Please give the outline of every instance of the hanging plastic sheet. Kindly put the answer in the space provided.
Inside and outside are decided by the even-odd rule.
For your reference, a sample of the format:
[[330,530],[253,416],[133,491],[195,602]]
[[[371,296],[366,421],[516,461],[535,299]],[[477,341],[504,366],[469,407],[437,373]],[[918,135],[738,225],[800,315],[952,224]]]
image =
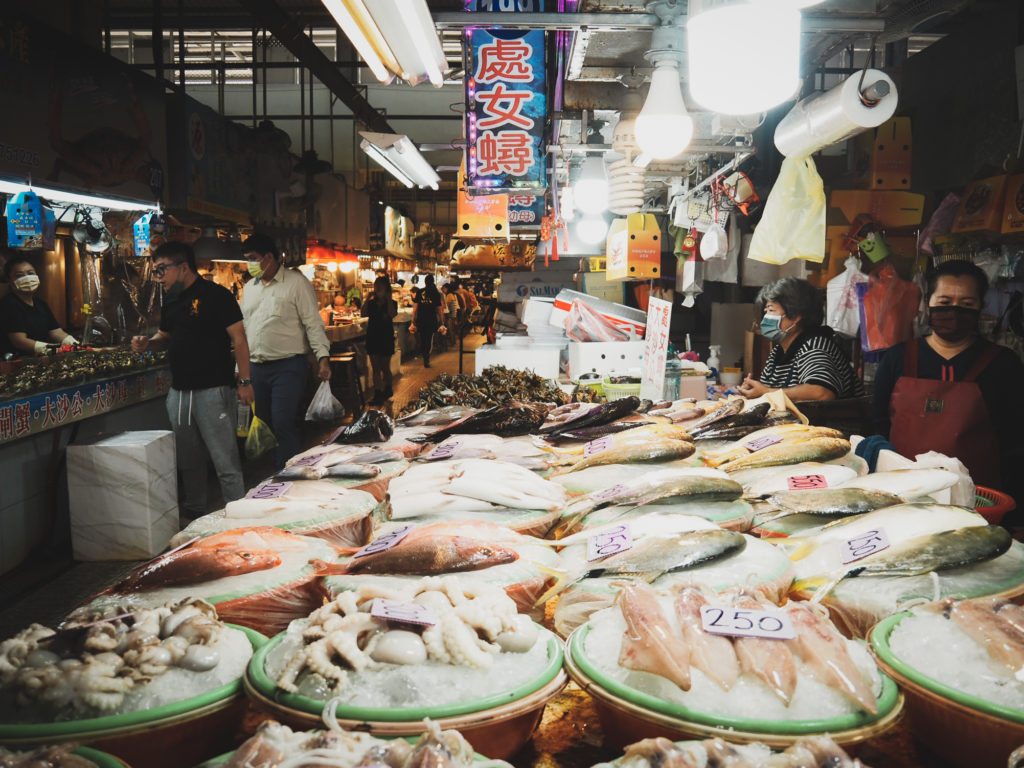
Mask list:
[[[921,294],[918,286],[911,282],[900,279],[895,270],[890,264],[885,264],[870,275],[861,304],[861,330],[862,348],[866,351],[877,351],[900,344],[913,338],[914,322],[918,309]],[[865,284],[861,284],[857,286],[858,293]]]

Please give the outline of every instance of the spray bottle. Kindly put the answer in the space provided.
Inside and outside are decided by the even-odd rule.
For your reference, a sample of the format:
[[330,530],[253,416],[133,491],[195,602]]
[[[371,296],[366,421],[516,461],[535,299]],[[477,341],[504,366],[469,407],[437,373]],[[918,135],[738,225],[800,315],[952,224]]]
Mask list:
[[710,377],[714,383],[718,382],[720,362],[719,356],[720,354],[720,345],[709,345],[709,355],[706,364],[711,369]]

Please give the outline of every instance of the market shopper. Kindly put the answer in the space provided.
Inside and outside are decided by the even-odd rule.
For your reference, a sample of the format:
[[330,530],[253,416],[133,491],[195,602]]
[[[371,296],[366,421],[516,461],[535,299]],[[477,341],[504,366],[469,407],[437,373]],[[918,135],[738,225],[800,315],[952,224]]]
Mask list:
[[[242,405],[251,404],[254,395],[250,374],[249,350],[239,307],[229,289],[198,277],[194,253],[190,245],[180,242],[166,242],[154,251],[152,274],[163,290],[164,300],[158,332],[151,337],[134,336],[131,343],[133,351],[140,353],[150,349],[167,349],[172,379],[166,402],[167,412],[174,431],[178,469],[182,480],[183,498],[178,508],[184,517],[194,518],[207,513],[207,452],[214,465],[225,503],[241,498],[245,491],[236,435],[237,415],[235,392]],[[236,363],[239,378],[235,382]]]
[[397,314],[397,303],[392,299],[390,283],[387,277],[381,276],[375,279],[372,294],[362,306],[361,314],[368,319],[366,338],[366,349],[372,366],[374,387],[375,392],[372,404],[380,405],[393,396],[392,377],[390,363],[395,351],[395,344],[393,320]]
[[454,288],[451,282],[444,284],[441,288],[442,296],[444,301],[446,310],[445,319],[447,330],[447,338],[449,348],[455,346],[463,316],[457,297],[457,292]]
[[792,401],[829,400],[862,396],[863,390],[847,356],[835,341],[832,329],[822,324],[824,315],[824,301],[820,291],[805,280],[789,277],[763,286],[755,301],[764,314],[760,324],[761,333],[774,344],[759,378],[755,379],[749,372],[738,389],[745,397],[755,398],[775,389],[782,389]]
[[442,334],[446,332],[444,326],[444,306],[440,294],[435,286],[434,276],[428,274],[425,278],[425,285],[415,299],[412,322],[409,331],[418,335],[425,368],[430,368],[430,355],[434,335],[439,329]]
[[[1010,349],[982,339],[979,330],[980,312],[989,281],[981,269],[968,261],[952,261],[942,264],[927,276],[926,300],[931,334],[886,350],[877,369],[874,393],[874,412],[877,432],[886,436],[901,454],[910,458],[932,450],[961,459],[977,484],[1010,493],[1019,504],[1024,503],[1024,480],[1020,469],[1024,464],[1024,408],[1018,387],[1024,379],[1024,364]],[[1024,524],[1024,515],[1018,514],[1011,524]]]
[[36,294],[41,283],[29,256],[23,253],[9,252],[4,267],[4,276],[10,287],[10,292],[0,302],[0,357],[9,354],[19,355],[46,354],[48,345],[68,345],[77,344],[77,340],[61,328],[53,313],[46,302]]
[[280,470],[288,459],[300,451],[299,417],[309,370],[308,355],[311,349],[318,362],[319,379],[330,380],[330,345],[318,313],[316,295],[311,283],[299,272],[285,268],[281,254],[272,238],[262,233],[254,233],[242,243],[250,274],[255,278],[248,286],[242,298],[241,307],[251,351],[256,415],[269,425],[278,442],[274,452],[275,467]]

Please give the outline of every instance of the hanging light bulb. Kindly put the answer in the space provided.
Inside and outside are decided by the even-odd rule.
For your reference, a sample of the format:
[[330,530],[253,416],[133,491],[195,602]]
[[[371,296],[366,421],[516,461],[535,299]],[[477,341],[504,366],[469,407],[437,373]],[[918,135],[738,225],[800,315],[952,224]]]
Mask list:
[[603,216],[597,215],[583,218],[576,224],[576,232],[581,241],[589,245],[595,245],[601,243],[605,238],[607,234],[608,226]]
[[679,155],[691,141],[694,131],[693,119],[688,115],[682,96],[677,62],[672,59],[662,59],[656,63],[646,101],[636,120],[635,127],[636,141],[643,152],[656,159],[667,159]]
[[336,272],[338,269],[338,263],[333,261],[326,264],[327,268],[329,272]]
[[603,158],[596,156],[588,156],[584,161],[579,178],[574,186],[574,197],[575,207],[581,212],[587,214],[599,214],[608,208],[608,183]]
[[791,97],[799,85],[800,13],[794,2],[750,2],[738,0],[727,3],[691,0],[687,26],[690,92],[694,100],[707,109],[724,114],[750,114],[768,110]]

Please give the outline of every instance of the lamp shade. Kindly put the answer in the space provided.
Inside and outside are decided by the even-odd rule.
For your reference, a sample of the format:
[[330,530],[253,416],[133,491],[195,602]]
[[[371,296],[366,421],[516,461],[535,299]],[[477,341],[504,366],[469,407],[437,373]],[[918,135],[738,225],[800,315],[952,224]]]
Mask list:
[[574,202],[577,209],[586,214],[596,214],[608,209],[608,182],[605,170],[603,159],[596,156],[589,156],[584,162],[579,179],[574,186]]
[[725,114],[749,114],[768,110],[791,97],[799,85],[800,11],[788,3],[749,2],[741,1],[724,5],[719,4],[691,15],[687,22],[690,92],[694,100],[706,109]]
[[679,73],[673,61],[663,61],[658,63],[653,73],[647,99],[635,122],[635,134],[637,143],[643,152],[656,159],[667,159],[679,155],[691,141],[694,130],[693,120],[687,113],[681,92]]

